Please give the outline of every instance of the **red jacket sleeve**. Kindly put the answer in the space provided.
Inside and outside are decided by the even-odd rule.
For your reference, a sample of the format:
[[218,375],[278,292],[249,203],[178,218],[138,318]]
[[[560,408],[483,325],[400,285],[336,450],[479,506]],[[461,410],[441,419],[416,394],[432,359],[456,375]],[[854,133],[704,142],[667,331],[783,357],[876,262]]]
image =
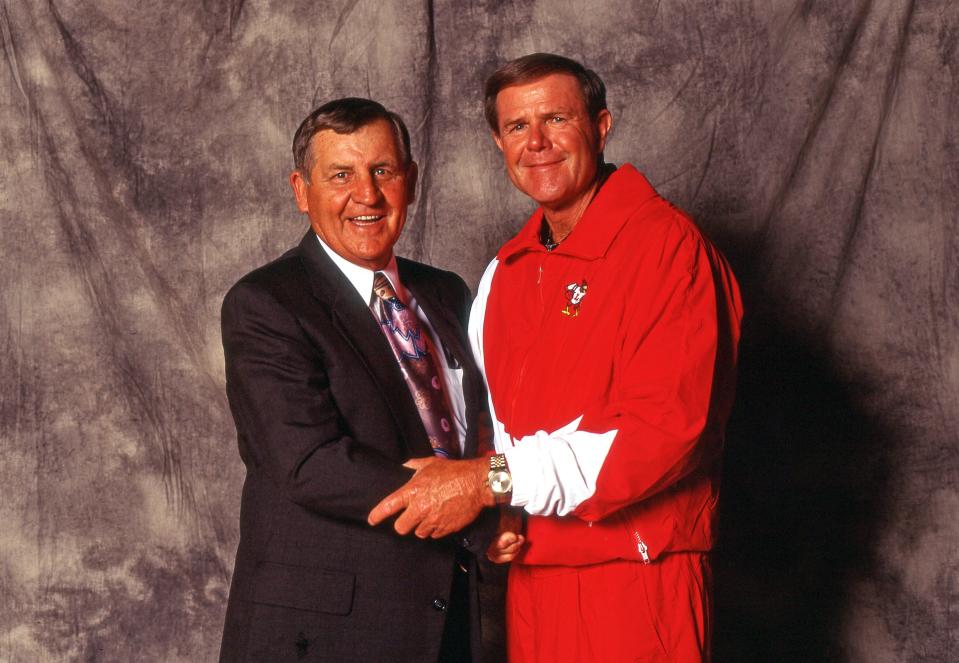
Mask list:
[[[620,359],[616,367],[611,397],[601,411],[586,414],[580,429],[600,432],[614,429],[618,431],[598,476],[595,493],[575,510],[575,515],[585,520],[600,520],[612,512],[661,492],[716,459],[721,449],[721,430],[732,399],[723,395],[716,399],[713,392],[717,372],[731,372],[735,365],[717,365],[720,336],[733,334],[738,339],[738,322],[742,311],[737,294],[728,302],[723,287],[729,276],[724,260],[698,236],[675,226],[667,237],[656,260],[646,261],[637,279],[638,287],[647,294],[626,318]],[[735,320],[735,330],[720,330],[720,321]],[[718,308],[731,306],[733,311],[718,315]]]
[[618,431],[597,475],[595,492],[572,512],[576,518],[530,517],[528,528],[528,547],[519,561],[535,564],[588,564],[615,558],[647,559],[667,550],[710,549],[718,490],[718,471],[724,425],[732,404],[735,380],[735,362],[742,307],[734,277],[723,257],[692,228],[672,224],[656,253],[645,257],[632,280],[636,285],[635,304],[625,316],[609,399],[586,413],[578,429],[597,433]]

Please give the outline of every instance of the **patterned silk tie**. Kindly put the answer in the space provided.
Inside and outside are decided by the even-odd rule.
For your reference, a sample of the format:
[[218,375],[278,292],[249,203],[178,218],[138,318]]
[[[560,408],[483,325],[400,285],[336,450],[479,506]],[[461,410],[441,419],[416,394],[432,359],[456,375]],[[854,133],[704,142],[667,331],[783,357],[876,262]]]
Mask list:
[[432,343],[416,316],[400,301],[386,276],[381,271],[374,274],[373,293],[370,306],[374,316],[380,323],[382,330],[391,346],[415,402],[435,455],[448,458],[458,456],[458,443],[441,378],[437,369],[432,350]]

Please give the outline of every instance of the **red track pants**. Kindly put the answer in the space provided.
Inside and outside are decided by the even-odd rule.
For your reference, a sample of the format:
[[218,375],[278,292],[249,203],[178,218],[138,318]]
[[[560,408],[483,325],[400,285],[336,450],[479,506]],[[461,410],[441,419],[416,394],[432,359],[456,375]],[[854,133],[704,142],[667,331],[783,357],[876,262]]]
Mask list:
[[650,564],[621,560],[583,567],[533,566],[514,563],[510,569],[507,596],[507,636],[510,663],[627,663],[646,662],[699,663],[709,661],[711,575],[708,556],[702,553],[675,553],[666,555]]

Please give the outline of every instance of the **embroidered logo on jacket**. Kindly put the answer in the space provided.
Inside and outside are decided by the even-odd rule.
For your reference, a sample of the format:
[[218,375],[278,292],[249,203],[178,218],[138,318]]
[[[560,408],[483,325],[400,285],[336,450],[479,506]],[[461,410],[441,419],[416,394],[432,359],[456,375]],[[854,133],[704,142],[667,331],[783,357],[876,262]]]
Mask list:
[[566,307],[562,311],[563,314],[571,317],[578,317],[580,305],[587,292],[587,281],[584,279],[581,285],[574,282],[567,285],[565,294],[567,301]]

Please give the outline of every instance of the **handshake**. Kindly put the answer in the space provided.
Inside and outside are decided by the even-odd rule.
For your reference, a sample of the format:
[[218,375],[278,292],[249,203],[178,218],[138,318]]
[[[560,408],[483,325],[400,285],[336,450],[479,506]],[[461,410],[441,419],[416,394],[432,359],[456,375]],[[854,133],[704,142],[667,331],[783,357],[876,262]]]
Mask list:
[[[486,457],[464,460],[448,460],[434,456],[410,459],[403,465],[414,470],[415,474],[406,484],[383,499],[369,513],[368,522],[374,526],[399,513],[393,527],[401,536],[413,532],[418,538],[442,538],[462,529],[474,520],[484,507],[495,507],[496,503],[488,482],[489,461]],[[493,563],[507,563],[517,557],[525,542],[520,511],[509,507],[501,507],[497,533],[487,551],[487,556]]]

